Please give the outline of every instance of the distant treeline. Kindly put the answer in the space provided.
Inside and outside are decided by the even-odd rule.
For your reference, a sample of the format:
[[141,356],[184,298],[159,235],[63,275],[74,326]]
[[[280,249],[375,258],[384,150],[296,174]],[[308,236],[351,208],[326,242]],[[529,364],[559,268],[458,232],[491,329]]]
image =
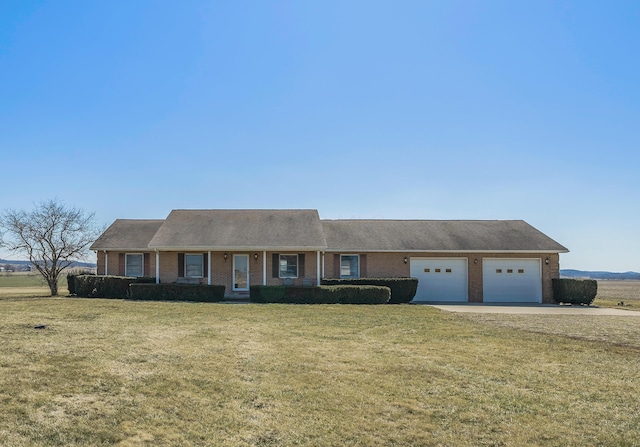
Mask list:
[[600,271],[586,271],[566,269],[567,270],[560,270],[561,277],[570,278],[584,278],[600,280],[640,280],[640,273],[636,272],[624,272],[620,273]]
[[[0,259],[0,266],[4,266],[7,265],[19,267],[16,271],[23,271],[31,265],[31,261],[21,260],[8,260]],[[70,266],[70,268],[80,268],[95,269],[97,264],[93,263],[79,262],[75,261]]]

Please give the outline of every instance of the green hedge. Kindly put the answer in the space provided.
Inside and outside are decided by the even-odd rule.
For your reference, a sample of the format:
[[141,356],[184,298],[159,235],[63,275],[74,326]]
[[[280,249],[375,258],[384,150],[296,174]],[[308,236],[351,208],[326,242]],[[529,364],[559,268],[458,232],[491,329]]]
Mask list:
[[219,302],[224,300],[225,286],[221,285],[169,284],[145,284],[135,283],[130,285],[130,298],[134,300],[184,301],[203,302]]
[[95,273],[94,273],[90,271],[83,271],[81,272],[71,273],[67,274],[67,287],[70,295],[75,295],[76,293],[75,279],[77,276],[84,275],[88,275],[95,276]]
[[330,285],[320,287],[326,297],[326,301],[331,302],[337,297],[339,304],[386,304],[390,301],[391,295],[391,290],[388,286],[368,285]]
[[318,287],[284,286],[267,286],[258,285],[254,286],[250,286],[250,301],[257,303],[288,303],[311,304],[316,304],[323,303],[322,290]]
[[553,293],[554,299],[557,303],[566,303],[591,305],[597,294],[597,280],[583,280],[564,278],[557,278],[552,280]]
[[384,304],[389,301],[391,292],[389,288],[384,286],[354,285],[342,285],[338,286],[303,287],[295,286],[250,286],[250,301],[256,303],[279,303],[302,304]]
[[129,285],[135,283],[155,283],[155,278],[143,277],[108,276],[100,275],[76,275],[73,281],[75,289],[75,293],[78,297],[99,298],[110,298],[123,299],[129,297]]
[[405,278],[397,277],[395,278],[362,278],[340,279],[322,278],[322,285],[364,285],[385,286],[391,288],[391,297],[388,303],[393,304],[410,303],[415,296],[417,290],[418,282],[418,278]]

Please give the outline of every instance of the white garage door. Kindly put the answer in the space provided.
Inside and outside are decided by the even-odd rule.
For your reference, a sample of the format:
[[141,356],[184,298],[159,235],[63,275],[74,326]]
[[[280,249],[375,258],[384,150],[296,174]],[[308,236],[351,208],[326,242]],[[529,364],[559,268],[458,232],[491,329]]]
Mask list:
[[417,291],[414,301],[421,301],[464,302],[468,301],[467,292],[467,258],[411,258],[410,263],[410,274],[419,280]]
[[485,259],[483,261],[483,302],[519,302],[542,303],[542,287],[540,259]]

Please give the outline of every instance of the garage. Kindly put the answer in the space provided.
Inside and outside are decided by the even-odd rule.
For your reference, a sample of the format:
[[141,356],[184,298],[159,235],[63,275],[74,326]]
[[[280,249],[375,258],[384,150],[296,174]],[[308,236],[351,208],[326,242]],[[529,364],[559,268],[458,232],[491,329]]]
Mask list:
[[416,294],[413,301],[448,302],[468,302],[468,271],[466,258],[410,258],[410,274],[419,280]]
[[533,259],[483,259],[483,302],[542,303],[542,291],[541,260],[537,258]]

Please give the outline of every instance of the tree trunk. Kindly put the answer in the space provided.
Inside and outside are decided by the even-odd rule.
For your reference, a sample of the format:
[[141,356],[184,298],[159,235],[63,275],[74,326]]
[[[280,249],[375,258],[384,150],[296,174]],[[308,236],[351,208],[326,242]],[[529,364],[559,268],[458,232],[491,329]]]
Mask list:
[[58,283],[57,278],[53,280],[48,280],[48,284],[50,288],[51,296],[58,296]]

